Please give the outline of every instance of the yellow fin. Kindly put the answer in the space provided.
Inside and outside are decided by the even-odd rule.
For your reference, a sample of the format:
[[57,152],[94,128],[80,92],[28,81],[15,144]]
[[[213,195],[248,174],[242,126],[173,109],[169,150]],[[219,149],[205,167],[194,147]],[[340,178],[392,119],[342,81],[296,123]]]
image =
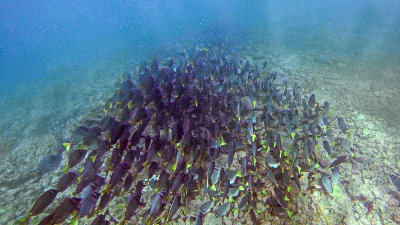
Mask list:
[[171,169],[175,172],[177,167],[177,163],[176,162],[172,165]]
[[83,166],[82,168],[77,171],[81,173],[83,172],[85,168]]
[[67,165],[63,170],[63,172],[68,173],[69,171],[69,165]]
[[129,101],[128,104],[128,109],[131,110],[133,109],[132,101]]
[[91,159],[93,163],[95,163],[96,157],[97,156],[91,156],[90,159]]
[[80,218],[78,217],[73,219],[72,219],[70,223],[70,225],[78,225],[80,220]]
[[216,191],[216,186],[213,184],[210,188],[211,190]]
[[71,144],[69,143],[63,143],[62,145],[64,146],[67,152],[70,150]]
[[221,136],[221,146],[224,146],[228,144],[224,141],[224,140],[223,136]]

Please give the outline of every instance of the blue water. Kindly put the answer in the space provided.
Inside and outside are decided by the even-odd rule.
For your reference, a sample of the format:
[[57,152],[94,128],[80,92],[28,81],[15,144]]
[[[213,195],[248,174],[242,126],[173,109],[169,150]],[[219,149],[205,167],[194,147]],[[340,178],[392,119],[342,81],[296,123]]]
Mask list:
[[370,46],[384,48],[386,55],[399,51],[399,3],[395,1],[331,1],[327,2],[313,1],[250,1],[164,1],[108,1],[102,4],[95,1],[76,2],[54,1],[49,2],[37,1],[1,1],[1,16],[0,80],[3,93],[12,92],[12,88],[44,76],[49,69],[55,65],[72,64],[82,65],[94,60],[104,59],[107,55],[123,50],[132,50],[140,46],[157,46],[183,39],[191,39],[210,29],[226,32],[231,36],[255,38],[254,31],[265,32],[265,40],[276,39],[282,45],[291,49],[312,50],[316,48],[331,48],[341,52],[362,51]]
[[[181,46],[194,41],[206,41],[216,37],[228,39],[238,45],[251,49],[254,43],[263,43],[271,49],[278,51],[283,58],[288,58],[294,55],[326,55],[350,59],[357,63],[352,65],[367,65],[375,68],[374,73],[362,73],[358,79],[372,79],[390,83],[394,86],[381,85],[390,88],[389,101],[391,96],[400,96],[400,90],[396,93],[396,82],[400,80],[400,70],[398,66],[400,62],[400,2],[394,0],[372,1],[261,1],[230,0],[212,1],[193,0],[99,1],[89,0],[85,1],[1,0],[0,5],[0,139],[1,146],[0,159],[8,159],[10,154],[23,147],[30,146],[30,137],[46,137],[54,133],[68,134],[67,124],[77,124],[78,118],[85,116],[89,111],[101,108],[105,102],[99,100],[108,98],[115,89],[115,84],[122,75],[147,58],[159,55],[163,50]],[[30,160],[32,169],[38,164],[42,156],[48,154],[39,152],[49,148],[35,146],[35,153]],[[390,116],[391,122],[400,119],[399,104],[394,102],[391,106],[383,111],[393,112]],[[359,106],[367,113],[379,113],[374,106]],[[12,219],[22,215],[13,214],[7,219]],[[352,73],[340,73],[344,78]],[[13,168],[7,173],[12,174]],[[393,66],[391,70],[386,69]]]

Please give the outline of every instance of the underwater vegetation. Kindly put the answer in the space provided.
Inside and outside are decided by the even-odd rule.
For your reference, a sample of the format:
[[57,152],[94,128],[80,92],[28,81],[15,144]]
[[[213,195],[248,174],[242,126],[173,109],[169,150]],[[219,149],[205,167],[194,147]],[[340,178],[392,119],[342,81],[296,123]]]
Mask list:
[[[153,61],[138,66],[135,75],[129,76],[122,82],[118,92],[107,102],[104,109],[105,117],[94,124],[77,127],[68,141],[63,144],[69,158],[57,186],[44,192],[33,204],[29,214],[18,222],[28,224],[31,218],[40,215],[51,206],[50,213],[45,216],[39,224],[58,224],[67,220],[72,224],[79,224],[82,218],[86,217],[94,224],[166,224],[190,221],[201,225],[209,213],[220,217],[241,224],[245,218],[258,225],[268,216],[292,217],[296,212],[296,197],[302,193],[301,177],[307,172],[308,189],[315,189],[314,183],[321,184],[326,194],[334,194],[340,178],[340,164],[348,160],[353,153],[348,140],[349,127],[341,117],[334,118],[329,102],[317,103],[315,95],[305,96],[297,83],[291,87],[285,79],[282,83],[277,83],[277,73],[270,71],[261,71],[236,55],[228,43],[222,41],[198,47],[189,48],[167,59]],[[119,205],[118,210],[110,207],[114,201]],[[60,196],[68,190],[73,191],[72,195]],[[341,131],[333,131],[336,126]]]

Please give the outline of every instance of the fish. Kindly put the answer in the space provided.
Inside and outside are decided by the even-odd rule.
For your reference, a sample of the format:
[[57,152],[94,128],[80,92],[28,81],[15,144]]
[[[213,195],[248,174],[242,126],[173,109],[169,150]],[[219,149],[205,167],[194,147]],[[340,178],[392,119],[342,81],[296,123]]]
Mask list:
[[346,124],[343,118],[342,117],[338,117],[338,125],[340,130],[344,133],[346,133],[349,128]]
[[332,182],[331,182],[333,187],[334,185],[335,187],[336,183],[337,185],[340,178],[340,168],[338,167],[334,167],[332,171],[331,178]]
[[225,203],[220,205],[219,205],[217,209],[214,211],[216,212],[214,212],[217,217],[221,217],[226,216],[229,212],[231,208],[231,204],[229,203]]
[[91,225],[104,225],[104,224],[106,220],[105,217],[106,219],[106,215],[102,214],[100,214],[92,221]]
[[52,224],[51,222],[53,218],[53,214],[51,214],[45,217],[40,221],[38,225],[45,225]]
[[142,138],[142,132],[141,130],[137,130],[132,134],[131,141],[131,146],[135,146],[139,143],[141,138]]
[[275,197],[280,206],[284,209],[287,209],[288,205],[288,203],[285,199],[285,195],[284,194],[280,188],[276,188],[274,189],[275,195]]
[[112,175],[109,183],[111,187],[113,187],[118,183],[120,182],[122,178],[129,169],[130,168],[127,164],[123,163],[119,164],[118,164],[114,170],[114,171]]
[[327,174],[323,174],[321,179],[322,183],[326,190],[330,193],[334,192],[333,191],[332,183],[330,178]]
[[249,194],[246,194],[241,198],[239,202],[238,207],[240,210],[244,210],[247,206],[248,205],[249,197],[250,192],[246,192]]
[[259,224],[253,209],[250,209],[250,215],[253,225],[255,225]]
[[56,169],[60,163],[62,159],[62,153],[61,151],[55,155],[49,155],[45,156],[42,160],[40,160],[39,164],[36,169],[36,173],[37,172],[41,175],[47,173]]
[[236,188],[229,188],[228,195],[227,193],[228,197],[237,197],[239,193],[239,187],[234,187]]
[[128,125],[124,123],[119,123],[121,124],[118,124],[115,128],[111,129],[111,137],[110,144],[113,145],[118,141],[123,134],[125,129],[128,128]]
[[236,180],[237,176],[237,172],[239,171],[235,170],[231,170],[229,168],[226,174],[226,178],[229,182],[230,185],[234,184]]
[[181,197],[180,195],[176,195],[172,203],[171,204],[168,214],[168,220],[171,220],[172,219],[174,215],[178,210],[181,205]]
[[[236,59],[236,50],[228,43],[221,44],[217,41],[206,47],[200,45],[171,56],[172,62],[164,62],[162,54],[157,59],[140,65],[137,70],[126,74],[117,93],[107,101],[103,119],[90,121],[76,130],[68,146],[73,149],[86,149],[84,171],[79,170],[79,181],[74,194],[82,197],[81,202],[72,213],[71,222],[77,222],[77,214],[93,216],[103,212],[96,223],[108,223],[106,216],[113,224],[116,220],[106,211],[112,198],[116,198],[116,203],[122,203],[119,210],[125,212],[122,223],[128,222],[148,224],[189,222],[202,224],[205,215],[213,211],[217,217],[227,216],[234,207],[240,210],[240,216],[245,215],[248,223],[264,223],[257,207],[266,199],[259,193],[265,189],[271,191],[268,213],[283,215],[288,208],[289,187],[292,178],[299,190],[301,170],[315,174],[328,172],[320,151],[320,143],[329,155],[338,147],[328,146],[341,138],[333,138],[334,128],[328,128],[333,119],[328,111],[329,105],[320,106],[316,101],[316,95],[304,96],[297,83],[291,90],[286,79],[280,86],[276,71],[265,74],[246,60]],[[332,183],[339,178],[340,160],[331,164],[332,172],[328,177]],[[194,199],[201,200],[202,204],[197,215],[186,213]],[[140,213],[140,200],[145,189],[153,192],[152,196],[146,195],[146,208]],[[96,193],[101,193],[96,202],[100,201],[96,209],[92,208],[90,198],[94,199]],[[52,213],[42,223],[53,223],[57,215]],[[99,174],[105,174],[107,185],[100,181]],[[61,190],[70,184],[56,186]],[[350,149],[344,143],[340,143],[344,149]],[[131,196],[123,202],[125,193]],[[316,161],[324,164],[318,168]],[[265,156],[265,162],[257,161]],[[241,155],[237,161],[235,154]],[[67,178],[68,173],[62,177]]]
[[103,131],[110,131],[111,127],[113,127],[113,124],[117,122],[114,117],[110,116],[106,116],[102,119],[101,123],[103,128]]
[[236,151],[236,147],[234,147],[229,150],[228,159],[228,167],[230,167],[232,165],[234,157]]
[[97,177],[90,174],[88,175],[83,174],[83,176],[81,176],[81,180],[78,184],[74,192],[74,194],[78,194],[81,193],[86,186],[93,182],[97,179]]
[[315,108],[316,101],[315,96],[315,94],[311,94],[308,100],[308,106],[312,108]]
[[351,154],[352,154],[351,147],[350,149],[350,144],[345,138],[341,138],[340,140],[340,144],[344,150],[345,150]]
[[137,123],[147,118],[148,116],[146,109],[142,107],[143,108],[139,108],[136,112],[132,121],[133,123]]
[[184,183],[185,175],[181,173],[177,175],[173,181],[172,186],[171,192],[172,191],[174,193],[179,190],[179,189],[182,185]]
[[67,197],[55,208],[51,215],[51,218],[50,223],[53,224],[61,223],[65,221],[73,212],[79,210],[79,206],[81,199],[82,198],[75,198],[77,197],[69,198]]
[[104,192],[101,197],[100,200],[99,204],[97,208],[97,211],[100,211],[104,209],[108,204],[111,200],[111,194],[113,193],[109,192],[111,193]]
[[329,116],[330,105],[329,102],[324,102],[323,108],[324,110],[324,116]]
[[347,156],[346,155],[342,155],[338,157],[335,161],[330,164],[330,167],[335,167],[344,162],[347,160]]
[[134,180],[134,176],[133,178],[132,174],[128,174],[125,179],[124,184],[124,189],[125,191],[129,191],[129,190],[131,187]]
[[395,175],[391,175],[389,176],[392,183],[399,191],[400,189],[400,177]]
[[221,169],[219,167],[215,167],[215,168],[211,176],[212,185],[213,184],[217,184],[219,180],[220,176]]
[[134,150],[129,150],[125,155],[124,159],[123,159],[122,163],[124,163],[128,165],[131,165],[134,161],[136,157],[136,151]]
[[67,172],[69,168],[73,168],[74,167],[81,162],[84,158],[87,152],[86,150],[82,149],[77,149],[73,151],[70,156],[69,159],[67,166],[68,167],[64,170]]
[[331,155],[331,149],[329,144],[328,141],[324,140],[323,142],[323,146],[326,151],[328,154],[329,155]]
[[124,218],[121,224],[123,224],[127,221],[128,221],[135,215],[138,208],[140,207],[144,207],[146,204],[142,202],[141,201],[141,195],[139,195],[136,193],[132,193],[128,200],[127,206],[125,212]]
[[203,221],[204,215],[202,212],[199,212],[196,217],[195,224],[196,225],[203,225]]
[[186,130],[183,136],[182,142],[181,145],[181,149],[185,151],[191,144],[192,140],[192,136],[191,131],[189,128],[188,130]]
[[154,173],[158,170],[159,170],[159,168],[158,163],[153,161],[154,162],[150,163],[150,165],[148,169],[148,178],[149,180],[152,176],[153,178]]
[[158,183],[158,187],[164,189],[169,185],[169,178],[170,174],[166,172],[165,168],[160,174],[159,176]]
[[50,189],[41,194],[35,202],[30,211],[29,216],[29,217],[25,219],[28,220],[30,216],[33,216],[41,214],[55,199],[57,195],[60,192],[56,189]]
[[96,206],[96,204],[100,196],[101,195],[97,192],[93,192],[91,193],[80,201],[79,217],[81,218],[92,213],[92,212]]
[[126,92],[130,90],[135,88],[135,86],[133,82],[132,81],[132,80],[127,79],[129,80],[124,80],[121,84],[120,88],[121,92]]
[[63,192],[64,191],[69,187],[76,181],[79,176],[79,174],[78,173],[74,171],[70,171],[62,176],[59,180],[57,184],[57,188],[56,188],[59,192]]
[[137,195],[141,195],[142,193],[142,191],[145,186],[144,181],[140,180],[141,181],[138,181],[135,187],[135,192]]
[[295,169],[294,167],[293,172],[293,178],[295,181],[295,183],[299,190],[301,190],[301,186],[299,178],[299,173],[296,167]]
[[71,136],[70,141],[72,144],[76,144],[83,140],[86,135],[87,135],[89,131],[89,127],[85,126],[78,126],[73,132]]
[[211,211],[215,204],[213,201],[210,200],[205,202],[201,205],[200,209],[203,215],[204,213],[204,215]]
[[275,158],[269,155],[266,157],[266,161],[269,167],[270,166],[272,168],[278,168],[280,164],[275,160]]
[[289,170],[285,170],[283,174],[283,180],[285,185],[288,186],[290,185]]
[[248,162],[247,156],[244,156],[241,161],[241,168],[243,176],[246,174]]
[[151,205],[150,212],[149,216],[151,217],[155,216],[158,211],[161,207],[161,205],[165,198],[165,193],[163,192],[158,193],[155,197],[154,197]]
[[267,173],[267,177],[273,184],[277,186],[278,184],[276,179],[275,176],[271,170],[268,170]]

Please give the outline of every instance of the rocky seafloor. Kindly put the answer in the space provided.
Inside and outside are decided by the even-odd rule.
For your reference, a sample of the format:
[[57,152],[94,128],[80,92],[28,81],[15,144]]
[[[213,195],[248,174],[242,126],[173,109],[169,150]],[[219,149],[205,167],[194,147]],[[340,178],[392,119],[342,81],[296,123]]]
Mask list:
[[[299,52],[288,54],[276,47],[267,46],[263,43],[257,43],[250,55],[261,55],[270,54],[274,57],[266,57],[267,61],[271,61],[271,66],[274,70],[290,74],[290,78],[300,83],[307,92],[316,94],[318,101],[330,100],[333,104],[335,113],[341,115],[347,120],[354,131],[353,145],[355,150],[354,162],[342,165],[341,176],[342,192],[340,197],[336,197],[317,193],[303,204],[305,216],[298,221],[304,224],[400,224],[399,192],[391,181],[390,175],[398,175],[400,171],[400,120],[399,105],[396,101],[400,95],[399,65],[394,59],[371,63],[368,57],[360,57],[336,56],[331,52],[306,54]],[[281,63],[273,63],[277,61]]]
[[[386,85],[396,85],[391,79],[397,80],[388,75],[389,82],[377,87],[375,79],[366,80],[362,77],[343,76],[344,71],[348,71],[346,65],[353,64],[350,59],[320,55],[306,55],[296,54],[288,56],[282,56],[270,47],[254,44],[254,49],[249,52],[248,60],[254,61],[252,54],[264,57],[253,62],[261,64],[266,60],[270,69],[278,72],[279,76],[293,82],[298,82],[309,93],[315,93],[319,102],[329,101],[333,103],[335,114],[343,116],[351,127],[354,133],[352,141],[355,152],[354,160],[341,165],[341,189],[340,196],[333,196],[323,192],[307,193],[307,197],[299,198],[299,212],[291,219],[287,218],[278,222],[272,219],[267,223],[300,224],[400,224],[399,201],[394,195],[396,191],[388,175],[400,173],[400,145],[398,117],[395,108],[399,106],[391,103],[399,94],[396,90]],[[2,154],[0,189],[1,190],[0,223],[5,224],[12,224],[15,219],[24,215],[29,211],[30,205],[43,191],[56,184],[59,177],[63,172],[62,166],[39,177],[30,178],[23,182],[12,185],[8,181],[27,176],[27,172],[35,169],[41,159],[50,153],[50,149],[56,148],[59,140],[55,137],[53,132],[49,132],[45,135],[32,135],[39,129],[47,129],[50,125],[45,123],[50,119],[43,118],[27,127],[31,128],[15,138],[25,140],[6,149],[14,154]],[[91,109],[85,108],[87,101],[79,102],[72,102],[63,106],[70,111],[79,111],[81,114],[68,114],[73,121],[62,121],[63,130],[57,132],[63,136],[67,136],[77,124],[90,118],[98,116],[103,112],[98,106],[102,106],[108,97],[106,94],[94,97],[88,90],[87,96],[92,96],[88,101],[92,103]],[[221,220],[210,218],[204,224],[220,224]],[[38,109],[30,114],[41,115],[45,113]],[[8,145],[8,138],[4,134],[3,139],[4,146]],[[63,158],[59,165],[65,165],[67,156]],[[3,127],[13,123],[8,121]],[[399,67],[393,69],[399,72]],[[103,81],[104,86],[109,82]],[[108,94],[113,93],[111,88]]]

